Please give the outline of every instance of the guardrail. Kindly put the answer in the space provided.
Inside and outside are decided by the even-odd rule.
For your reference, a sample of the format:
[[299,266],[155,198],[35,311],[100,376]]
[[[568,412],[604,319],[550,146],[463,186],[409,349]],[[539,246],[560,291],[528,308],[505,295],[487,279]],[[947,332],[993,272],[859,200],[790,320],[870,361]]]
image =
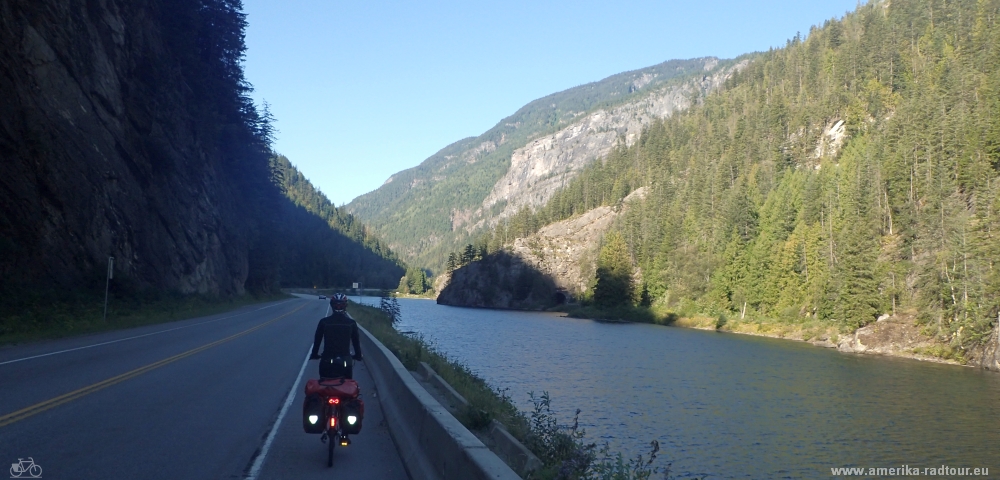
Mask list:
[[466,428],[443,406],[415,380],[393,353],[366,330],[359,326],[366,365],[374,381],[389,429],[412,480],[474,479],[513,480],[521,478]]

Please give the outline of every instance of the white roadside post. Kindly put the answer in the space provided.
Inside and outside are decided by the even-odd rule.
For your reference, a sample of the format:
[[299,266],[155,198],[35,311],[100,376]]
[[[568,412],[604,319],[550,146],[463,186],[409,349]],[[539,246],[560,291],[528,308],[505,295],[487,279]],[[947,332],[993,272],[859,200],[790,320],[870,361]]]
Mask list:
[[106,286],[105,298],[104,307],[104,323],[106,323],[107,312],[108,296],[109,287],[110,281],[113,277],[113,265],[114,257],[109,257],[108,269],[107,273]]

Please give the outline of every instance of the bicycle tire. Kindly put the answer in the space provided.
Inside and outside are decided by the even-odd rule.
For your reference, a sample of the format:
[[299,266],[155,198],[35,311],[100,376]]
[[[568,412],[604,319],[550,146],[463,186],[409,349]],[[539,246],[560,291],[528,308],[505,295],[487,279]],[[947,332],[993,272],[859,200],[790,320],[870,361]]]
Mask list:
[[334,450],[337,442],[339,442],[339,437],[335,432],[331,432],[329,439],[328,446],[328,457],[327,464],[328,468],[333,466],[333,460]]
[[36,478],[41,477],[42,473],[42,468],[38,465],[36,464],[29,467],[28,472],[33,478]]
[[15,466],[11,466],[10,471],[11,478],[19,478],[22,472],[18,471],[20,470],[15,470]]

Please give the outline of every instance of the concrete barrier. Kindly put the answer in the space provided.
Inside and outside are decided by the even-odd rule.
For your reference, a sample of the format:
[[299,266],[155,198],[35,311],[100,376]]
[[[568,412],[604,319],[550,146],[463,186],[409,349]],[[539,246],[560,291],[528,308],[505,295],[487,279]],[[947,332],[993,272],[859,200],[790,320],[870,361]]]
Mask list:
[[[423,376],[431,385],[436,387],[443,393],[445,398],[453,409],[452,412],[462,411],[470,406],[469,402],[441,377],[425,362],[420,362],[421,369]],[[450,405],[443,405],[447,407]]]
[[[507,459],[506,463],[519,474],[526,477],[543,466],[541,461],[526,447],[511,435],[504,425],[493,419],[485,435],[487,442],[492,442],[494,452],[499,452],[501,456]],[[447,401],[451,404],[453,412],[469,407],[469,402],[439,375],[425,362],[421,362],[421,370],[424,378],[431,384],[439,389]]]
[[495,446],[495,451],[498,451],[508,459],[508,464],[512,466],[518,472],[525,476],[527,476],[543,467],[541,460],[508,432],[504,425],[492,419],[488,432],[489,437]]
[[366,365],[374,381],[390,431],[409,474],[413,480],[475,479],[512,480],[521,478],[456,419],[418,383],[395,356],[366,330],[359,326]]

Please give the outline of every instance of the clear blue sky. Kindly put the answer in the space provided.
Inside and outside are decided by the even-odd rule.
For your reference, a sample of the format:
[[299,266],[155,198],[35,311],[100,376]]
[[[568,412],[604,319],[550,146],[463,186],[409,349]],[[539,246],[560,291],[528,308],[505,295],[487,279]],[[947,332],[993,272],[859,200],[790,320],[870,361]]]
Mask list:
[[269,102],[278,132],[275,146],[338,206],[380,186],[393,173],[415,166],[446,145],[463,138],[481,134],[525,104],[537,98],[621,72],[653,65],[667,60],[711,56],[726,58],[782,46],[799,31],[806,35],[810,27],[857,7],[857,0],[637,1],[437,1],[405,2],[318,0],[243,0],[248,15],[246,77],[255,86],[254,99]]

